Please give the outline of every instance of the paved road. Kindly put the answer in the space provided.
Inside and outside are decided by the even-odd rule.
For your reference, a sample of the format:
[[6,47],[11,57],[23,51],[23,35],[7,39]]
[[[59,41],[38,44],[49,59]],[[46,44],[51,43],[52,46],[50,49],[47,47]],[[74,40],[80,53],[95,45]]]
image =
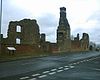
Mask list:
[[85,52],[83,53],[79,52],[81,53],[76,53],[72,54],[74,53],[67,54],[56,56],[51,56],[38,58],[32,59],[34,58],[24,60],[14,61],[10,62],[0,63],[0,80],[99,80],[100,78],[100,52]]

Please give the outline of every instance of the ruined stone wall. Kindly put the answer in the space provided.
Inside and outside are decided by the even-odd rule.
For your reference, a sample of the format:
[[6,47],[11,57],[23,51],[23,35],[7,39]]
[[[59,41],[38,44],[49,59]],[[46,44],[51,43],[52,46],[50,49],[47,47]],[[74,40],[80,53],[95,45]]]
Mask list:
[[[8,43],[11,44],[16,44],[16,39],[19,39],[20,43],[19,41],[19,44],[31,44],[29,45],[35,44],[39,44],[40,38],[39,27],[36,20],[24,19],[20,21],[12,21],[9,23],[8,34],[7,33],[8,37]],[[20,31],[18,33],[17,28],[18,27],[20,27]]]
[[72,40],[71,43],[71,51],[81,51],[81,42],[79,40],[75,41],[77,40]]
[[87,33],[83,33],[82,39],[80,41],[79,38],[79,34],[77,34],[77,37],[73,38],[75,39],[71,41],[71,51],[88,51],[89,49],[89,35]]

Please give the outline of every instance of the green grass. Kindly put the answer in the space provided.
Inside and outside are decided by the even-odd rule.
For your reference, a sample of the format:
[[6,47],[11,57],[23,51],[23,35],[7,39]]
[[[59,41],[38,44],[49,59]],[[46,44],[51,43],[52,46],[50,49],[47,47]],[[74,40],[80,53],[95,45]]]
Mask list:
[[0,54],[0,62],[10,61],[15,60],[23,59],[30,58],[34,58],[39,57],[48,56],[50,54],[48,53],[35,53],[29,52],[31,53],[21,53],[9,54],[6,53],[5,55],[5,53],[3,54],[4,53]]

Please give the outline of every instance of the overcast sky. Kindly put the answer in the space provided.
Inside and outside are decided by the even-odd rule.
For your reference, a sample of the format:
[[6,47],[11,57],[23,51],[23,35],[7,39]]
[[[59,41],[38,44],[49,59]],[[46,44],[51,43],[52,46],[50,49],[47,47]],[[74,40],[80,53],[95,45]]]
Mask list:
[[7,37],[7,33],[8,25],[10,21],[17,21],[21,20],[25,18],[30,19],[36,19],[40,28],[40,33],[46,33],[46,39],[47,41],[56,42],[56,31],[58,26],[59,16],[59,8],[62,7],[66,7],[67,18],[69,22],[71,29],[71,35],[77,36],[76,35],[78,32],[80,35],[81,36],[83,32],[88,33],[90,37],[90,41],[92,41],[100,44],[100,0],[2,0],[2,11],[3,9],[2,16],[3,14],[2,19],[1,33],[3,33],[4,37]]

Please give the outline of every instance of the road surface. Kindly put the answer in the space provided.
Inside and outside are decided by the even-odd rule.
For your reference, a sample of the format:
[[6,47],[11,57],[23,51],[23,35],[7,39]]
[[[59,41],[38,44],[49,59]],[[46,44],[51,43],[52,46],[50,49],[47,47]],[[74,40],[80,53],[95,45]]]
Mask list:
[[0,80],[99,80],[100,78],[100,52],[82,52],[78,53],[72,53],[54,56],[50,56],[46,57],[35,58],[35,59],[33,58],[22,60],[8,62],[2,63],[0,63]]

